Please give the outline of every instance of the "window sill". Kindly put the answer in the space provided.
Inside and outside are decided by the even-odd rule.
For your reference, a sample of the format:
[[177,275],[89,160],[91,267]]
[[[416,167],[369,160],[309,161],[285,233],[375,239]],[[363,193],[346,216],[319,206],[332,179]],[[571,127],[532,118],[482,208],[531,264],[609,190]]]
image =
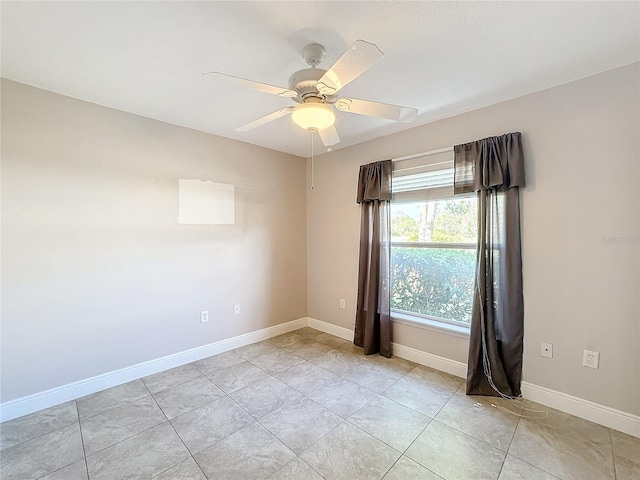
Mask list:
[[449,335],[468,339],[470,334],[470,330],[468,327],[449,324],[422,317],[418,317],[391,311],[392,322],[429,330]]

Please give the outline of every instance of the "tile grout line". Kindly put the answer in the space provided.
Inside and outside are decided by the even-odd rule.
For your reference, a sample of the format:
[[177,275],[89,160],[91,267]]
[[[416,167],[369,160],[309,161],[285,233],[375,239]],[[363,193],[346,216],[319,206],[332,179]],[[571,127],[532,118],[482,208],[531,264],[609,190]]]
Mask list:
[[403,454],[401,454],[393,463],[384,473],[381,478],[381,480],[385,479],[384,478],[399,461],[403,458]]
[[75,404],[78,417],[78,422],[83,450],[83,458],[85,465],[88,480],[89,479],[91,475],[90,475],[89,471],[87,458],[83,432],[82,425],[80,417],[79,409],[77,401],[75,401]]
[[536,469],[541,471],[550,476],[558,479],[561,480],[561,478],[554,474],[542,468],[541,466],[535,465],[530,462],[523,459],[516,455],[511,453],[507,453],[507,455],[509,455],[526,464]]
[[[230,395],[225,392],[225,396],[232,402],[236,405],[246,413],[253,419],[252,423],[241,428],[233,432],[228,435],[217,440],[216,441],[216,442],[209,446],[204,448],[198,452],[195,453],[198,453],[220,442],[241,430],[249,426],[254,423],[258,424],[268,432],[279,442],[286,448],[294,454],[296,456],[289,462],[287,462],[287,464],[292,462],[294,460],[300,456],[297,454],[287,445],[272,432],[264,425],[262,423],[259,418],[258,418],[253,415],[241,405],[233,399]],[[286,385],[286,384],[267,372],[264,372],[268,375],[278,381],[279,381],[285,385]],[[272,476],[280,470],[281,469],[278,469],[270,475],[267,479]],[[202,470],[198,463],[194,457],[194,460],[202,472]],[[253,385],[256,383],[260,383],[258,382],[254,382],[253,384],[247,385],[249,386]],[[207,479],[209,478],[204,472],[203,473]],[[286,464],[281,467],[282,469]],[[287,385],[289,388],[293,388],[291,387]],[[273,411],[277,411],[279,409],[277,409]],[[187,447],[187,449],[191,453],[189,449]],[[179,433],[178,436],[180,436]],[[192,456],[193,458],[193,453]]]
[[492,445],[487,442],[476,437],[475,436],[460,430],[434,418],[433,421],[434,421],[443,426],[451,429],[458,433],[477,441],[493,449],[503,452],[506,456],[509,451],[503,450],[493,445]]
[[[315,472],[323,479],[326,478],[318,472],[310,465],[302,459],[300,455],[294,451],[282,440],[266,426],[259,419],[254,417],[257,423],[267,430],[278,441],[293,453],[294,453],[295,457],[280,468],[271,474],[266,480],[272,477],[287,465],[298,459],[304,463]],[[320,441],[323,437],[327,435],[345,421],[343,421],[331,429],[326,433],[316,440],[315,440],[314,444]],[[300,453],[303,453],[308,449],[306,448]],[[264,415],[266,416],[270,414]]]
[[507,446],[506,453],[501,465],[500,470],[498,473],[498,477],[496,478],[499,478],[501,474],[507,459],[510,454],[509,453],[519,425],[522,418],[521,413],[522,415],[522,409],[520,413],[521,414],[517,417],[517,421],[509,442],[509,445]]
[[8,451],[25,444],[31,441],[33,441],[44,436],[58,431],[73,425],[73,423],[71,423],[55,429],[42,434],[37,435],[26,440],[22,441],[4,449],[0,450],[0,457],[4,456],[4,454]]
[[[109,408],[96,414],[83,418],[80,419],[82,420],[88,420],[96,417],[105,413],[111,412],[126,405],[129,405],[143,399],[144,398],[148,396],[151,396],[150,392],[148,395],[146,394],[136,399],[125,402],[121,405],[111,408]],[[77,402],[78,399],[74,400]],[[99,393],[101,392],[97,392],[95,393]],[[111,387],[114,388],[116,387]],[[82,398],[84,397],[79,397]]]
[[[154,393],[160,393],[165,391],[185,384],[195,380],[199,378],[196,375],[196,377],[183,381],[177,383]],[[145,386],[150,395],[155,395],[152,393],[143,378],[148,378],[154,375],[165,373],[173,369],[165,370],[149,376],[143,377],[139,379]],[[202,375],[208,378],[198,367],[193,364],[196,362],[192,362],[173,368],[181,368],[190,365],[192,365],[200,375]]]
[[318,475],[321,479],[326,480],[326,477],[319,472],[314,468],[306,462],[298,455],[297,459],[298,458],[313,471],[318,474]]
[[[254,422],[257,420],[252,415],[225,392],[223,390],[224,396],[207,403],[188,412],[186,412],[171,419],[174,420],[182,416],[209,405],[219,401],[225,397],[244,411],[248,415],[253,418]],[[199,453],[207,449],[216,444],[229,437],[240,430],[252,424],[249,424],[216,440],[215,442],[210,445],[208,445],[203,448],[193,452],[185,445],[185,446],[196,463],[200,467],[198,463],[195,459],[194,455]],[[169,422],[176,433],[183,443],[184,445],[184,441],[173,425],[170,419]]]
[[545,470],[541,467],[533,464],[513,454],[507,454],[514,458],[515,458],[521,462],[543,472],[544,473],[556,479],[561,480],[562,480],[560,476],[559,478],[556,474],[554,474]]
[[[79,419],[79,413],[77,407],[77,403],[75,403],[76,409],[76,413],[78,417],[78,425],[82,444],[83,448],[83,458],[88,476],[88,469],[86,461],[86,454],[84,446],[84,442],[82,434],[82,430]],[[69,427],[73,425],[72,423],[65,426],[47,433],[37,436],[8,448],[2,451],[6,451],[15,447],[22,444],[26,443],[27,441],[34,440],[41,437]],[[81,460],[77,460],[50,472],[48,472],[37,478],[40,479],[44,478],[47,476],[55,473],[60,471],[69,466],[80,461]],[[72,401],[76,402],[75,400]]]
[[352,423],[347,420],[346,420],[342,423],[348,423],[349,425],[354,427],[361,431],[364,434],[383,444],[396,452],[400,454],[400,455],[399,459],[403,454],[403,452],[399,450],[395,447],[389,444],[383,440],[368,432],[363,429],[357,425],[356,425]]
[[618,480],[618,476],[616,466],[616,455],[615,451],[613,447],[613,441],[611,428],[608,428],[611,447],[613,468],[614,478],[616,480]]
[[[316,444],[344,423],[350,423],[348,420],[330,409],[319,403],[305,393],[287,384],[273,375],[271,375],[275,380],[279,381],[288,387],[291,388],[310,401],[318,405],[322,408],[337,416],[341,421],[320,437],[313,442]],[[255,421],[263,427],[281,443],[296,455],[296,458],[299,458],[323,479],[326,478],[316,470],[312,466],[307,464],[303,459],[279,438],[267,427],[261,422],[261,418],[257,418],[250,413],[239,404],[237,405],[244,410],[255,419]],[[268,415],[281,409],[281,407],[263,416],[262,419]],[[309,449],[305,448],[301,453],[303,453]],[[316,365],[312,364],[318,368],[323,368]],[[288,368],[293,368],[297,365],[295,365]],[[277,471],[272,474],[273,476]],[[334,372],[329,372],[334,374]],[[287,369],[283,371],[289,370]]]
[[162,412],[168,424],[169,424],[176,435],[185,448],[189,455],[190,456],[186,458],[154,476],[151,480],[156,477],[166,472],[187,460],[189,457],[193,459],[196,464],[205,477],[205,478],[209,478],[204,473],[191,452],[184,442],[184,441],[177,431],[169,418],[162,408],[158,403],[152,393],[151,395],[154,401],[158,407]]
[[438,476],[438,477],[443,478],[436,472],[432,470],[418,461],[406,455],[406,453],[411,447],[426,430],[431,424],[434,420],[432,417],[427,417],[431,419],[423,429],[402,453],[401,458],[404,456],[408,459],[412,461],[431,472]]
[[[140,435],[149,431],[161,425],[166,422],[163,421],[157,424],[131,435],[103,448],[92,453],[90,456],[93,456],[125,441]],[[165,418],[165,419],[170,425],[170,421],[167,419],[166,415],[153,396],[149,391],[149,395]],[[123,405],[129,405],[136,402],[128,402]],[[107,410],[106,412],[115,410],[120,407],[115,408]],[[143,398],[147,398],[144,396],[135,401],[138,401]],[[85,461],[87,457],[85,450]],[[94,416],[89,418],[95,418],[97,415]],[[84,448],[84,440],[83,442],[83,450]],[[145,388],[148,390],[145,384]],[[77,406],[77,400],[76,402],[76,408]],[[88,464],[87,469],[88,471]]]
[[[434,421],[441,425],[449,428],[472,439],[476,440],[486,445],[499,451],[504,452],[505,456],[502,461],[501,465],[500,470],[501,471],[507,456],[511,443],[510,441],[509,447],[506,451],[492,445],[488,443],[483,440],[476,438],[475,436],[459,430],[456,428],[440,421],[436,419],[437,416],[455,396],[457,391],[457,389],[443,405],[434,416],[428,424],[410,445],[403,453],[403,456],[409,448],[413,445],[418,438]],[[412,460],[431,471],[428,467],[427,467],[412,459]],[[519,417],[516,424],[516,428],[519,423],[520,419]],[[515,428],[511,440],[512,441],[515,434]],[[419,381],[421,379],[415,379]],[[499,477],[499,472],[497,478]],[[405,376],[409,376],[408,374]]]
[[509,451],[505,452],[505,455],[501,462],[500,467],[496,476],[496,480],[498,480],[501,474],[504,467],[504,465],[508,456],[508,452]]
[[[380,393],[376,393],[376,396],[369,401],[346,418],[344,418],[342,423],[347,423],[361,431],[363,433],[401,454],[385,472],[381,478],[388,474],[391,469],[405,454],[406,452],[434,420],[434,418],[424,414],[393,400],[383,396],[382,393],[406,376],[408,376],[408,373],[404,373],[402,377],[398,378],[395,382]],[[403,451],[399,450],[385,441],[370,433],[364,430],[359,426],[351,422],[349,419],[359,411],[364,408],[378,397],[382,397],[400,406],[408,409],[425,417],[430,420],[426,424],[422,429]],[[435,473],[427,467],[416,462],[419,465],[431,472]],[[453,397],[450,397],[445,404],[449,401]]]
[[[323,438],[330,433],[336,428],[343,423],[348,422],[348,419],[339,414],[335,412],[329,408],[323,405],[312,398],[306,393],[301,391],[281,380],[274,376],[275,379],[281,382],[291,388],[297,392],[302,396],[320,407],[325,410],[326,410],[336,416],[340,419],[339,423],[324,434],[315,441],[316,442],[320,441]],[[269,428],[262,424],[259,419],[256,419],[260,424],[270,432],[273,434]],[[265,416],[269,415],[281,409],[283,407],[281,407],[266,415]],[[372,398],[367,404],[374,399]],[[294,368],[295,366],[291,367],[289,368]],[[332,372],[328,372],[332,374],[334,373]],[[316,365],[312,364],[310,364],[314,366]],[[322,368],[317,366],[316,366],[318,368]],[[296,455],[299,457],[298,453]],[[310,466],[310,468],[312,468],[313,469],[314,468]],[[277,440],[279,440],[283,443],[280,439]],[[278,372],[281,373],[283,372]]]

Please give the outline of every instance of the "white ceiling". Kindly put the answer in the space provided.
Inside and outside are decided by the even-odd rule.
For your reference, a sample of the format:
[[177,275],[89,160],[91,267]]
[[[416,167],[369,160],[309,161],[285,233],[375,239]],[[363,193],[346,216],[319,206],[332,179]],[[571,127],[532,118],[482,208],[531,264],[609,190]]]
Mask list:
[[342,140],[336,149],[567,82],[640,60],[640,3],[636,2],[286,2],[1,2],[2,77],[116,109],[305,157],[310,155],[310,135],[285,117],[250,132],[234,132],[234,128],[286,106],[295,105],[290,99],[218,85],[201,77],[203,72],[216,71],[286,87],[291,72],[307,67],[299,53],[307,43],[322,43],[328,52],[321,67],[328,68],[357,38],[376,43],[386,57],[342,90],[343,95],[418,108],[419,116],[411,125],[338,112],[336,125]]

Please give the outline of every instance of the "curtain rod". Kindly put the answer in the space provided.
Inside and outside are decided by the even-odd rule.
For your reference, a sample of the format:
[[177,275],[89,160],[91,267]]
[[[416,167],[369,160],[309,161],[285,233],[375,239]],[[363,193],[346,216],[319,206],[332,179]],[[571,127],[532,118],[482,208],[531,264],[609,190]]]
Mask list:
[[435,150],[420,153],[402,157],[395,158],[391,159],[393,162],[412,159],[421,157],[426,156],[434,155],[451,151],[453,151],[453,147],[448,147]]

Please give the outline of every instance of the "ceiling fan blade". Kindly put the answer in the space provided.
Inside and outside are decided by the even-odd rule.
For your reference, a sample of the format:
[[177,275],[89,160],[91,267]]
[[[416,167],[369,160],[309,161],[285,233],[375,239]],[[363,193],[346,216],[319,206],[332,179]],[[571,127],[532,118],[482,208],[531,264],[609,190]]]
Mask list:
[[400,106],[350,98],[341,98],[335,103],[335,107],[340,111],[359,114],[368,116],[377,117],[408,123],[414,120],[417,116],[418,110],[414,108]]
[[324,146],[326,147],[330,147],[340,142],[340,138],[334,125],[323,130],[319,130],[318,132]]
[[357,40],[349,48],[318,81],[316,87],[319,92],[325,95],[333,95],[346,85],[366,71],[383,58],[384,54],[375,44],[361,40]]
[[261,126],[265,124],[289,114],[293,111],[295,107],[286,107],[277,111],[262,117],[249,123],[235,129],[236,131],[241,132],[246,132]]
[[286,88],[271,85],[225,74],[217,72],[209,72],[203,74],[203,77],[212,79],[218,83],[230,86],[242,88],[247,88],[288,98],[292,98],[297,96],[297,92]]

